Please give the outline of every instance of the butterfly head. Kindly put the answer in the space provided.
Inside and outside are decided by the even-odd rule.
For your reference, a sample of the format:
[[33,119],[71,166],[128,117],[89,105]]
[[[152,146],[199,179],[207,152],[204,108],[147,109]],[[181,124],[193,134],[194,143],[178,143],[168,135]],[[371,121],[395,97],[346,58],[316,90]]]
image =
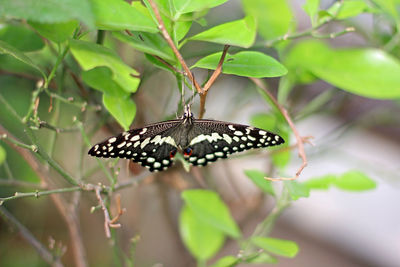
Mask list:
[[181,119],[182,119],[184,123],[189,123],[191,124],[194,117],[192,112],[191,111],[190,105],[185,105],[184,108],[184,113]]

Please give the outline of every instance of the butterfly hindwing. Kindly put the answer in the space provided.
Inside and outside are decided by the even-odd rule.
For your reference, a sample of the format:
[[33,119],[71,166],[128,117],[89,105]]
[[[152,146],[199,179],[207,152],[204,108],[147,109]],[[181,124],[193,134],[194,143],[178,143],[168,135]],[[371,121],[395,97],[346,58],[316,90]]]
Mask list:
[[208,162],[213,162],[220,158],[225,158],[230,154],[250,149],[279,145],[285,141],[278,135],[255,127],[244,125],[211,120],[195,120],[193,128],[190,133],[190,142],[188,147],[184,149],[184,153],[185,159],[194,165],[207,165]]
[[165,170],[173,164],[173,157],[177,150],[175,140],[170,137],[170,131],[180,124],[181,120],[173,120],[154,124],[124,132],[119,135],[109,138],[102,142],[97,144],[90,149],[88,153],[93,156],[106,158],[111,157],[127,158],[144,166],[150,169],[150,171],[161,170]]

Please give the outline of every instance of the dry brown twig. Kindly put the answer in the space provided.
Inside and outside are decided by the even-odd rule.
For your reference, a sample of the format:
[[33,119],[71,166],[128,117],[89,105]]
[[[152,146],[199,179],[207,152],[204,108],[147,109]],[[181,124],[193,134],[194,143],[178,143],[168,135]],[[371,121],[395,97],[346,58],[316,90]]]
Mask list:
[[209,89],[213,84],[217,78],[221,73],[223,64],[229,45],[225,45],[224,49],[217,67],[203,88],[199,84],[196,80],[194,76],[191,72],[185,61],[180,53],[166,29],[157,6],[153,0],[148,0],[149,3],[153,11],[158,23],[158,27],[161,33],[168,44],[172,49],[174,53],[179,61],[184,71],[184,75],[186,75],[191,81],[195,87],[200,96],[200,105],[199,118],[203,117],[205,110],[205,102],[207,93]]
[[250,78],[254,83],[266,93],[273,103],[279,110],[282,114],[286,120],[289,126],[292,130],[294,134],[297,141],[298,152],[299,156],[302,160],[302,163],[295,175],[294,177],[284,178],[286,177],[274,178],[268,177],[264,177],[265,179],[273,181],[295,180],[299,178],[300,175],[303,170],[307,165],[307,158],[305,153],[304,146],[305,139],[300,135],[291,118],[287,111],[283,106],[279,104],[277,100],[267,89],[265,85],[260,79],[254,78]]
[[107,238],[111,238],[111,233],[110,228],[120,228],[121,226],[121,224],[117,223],[118,224],[114,223],[113,222],[110,218],[110,216],[107,208],[101,196],[102,188],[101,184],[95,186],[94,190],[99,203],[103,211],[104,215],[104,225],[105,233]]

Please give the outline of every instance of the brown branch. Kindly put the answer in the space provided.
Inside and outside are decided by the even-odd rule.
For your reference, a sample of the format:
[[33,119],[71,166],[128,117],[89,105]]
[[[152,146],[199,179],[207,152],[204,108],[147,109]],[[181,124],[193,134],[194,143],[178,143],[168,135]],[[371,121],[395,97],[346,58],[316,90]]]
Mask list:
[[182,66],[185,72],[185,75],[188,76],[194,85],[198,93],[202,93],[204,91],[203,90],[195,79],[190,70],[179,51],[175,45],[172,39],[166,29],[157,6],[153,0],[147,0],[150,4],[156,18],[158,22],[158,27],[162,34],[164,38],[172,49]]
[[182,75],[183,72],[179,70],[169,63],[160,57],[159,56],[151,55],[155,58],[160,62],[169,68],[178,73],[181,73]]
[[302,163],[295,175],[294,177],[286,178],[283,177],[279,178],[275,178],[265,177],[265,179],[273,181],[290,180],[296,180],[300,175],[303,170],[307,165],[307,159],[304,148],[304,141],[302,137],[300,135],[292,120],[287,111],[283,106],[279,104],[277,100],[267,89],[265,85],[260,79],[254,78],[250,78],[255,84],[265,92],[273,103],[279,110],[282,114],[286,120],[293,132],[297,141],[298,152],[299,156],[302,160]]
[[221,57],[217,66],[217,67],[213,73],[210,78],[204,86],[203,88],[203,92],[204,93],[200,94],[200,109],[199,118],[201,118],[204,116],[205,110],[205,104],[208,91],[222,71],[222,66],[227,52],[230,46],[229,45],[225,45]]
[[103,211],[104,215],[104,225],[105,233],[107,238],[111,238],[111,234],[110,227],[113,228],[118,228],[122,226],[119,224],[112,223],[109,213],[106,206],[105,205],[104,201],[101,196],[102,189],[101,185],[97,185],[99,186],[95,186],[94,190],[96,194],[96,196]]

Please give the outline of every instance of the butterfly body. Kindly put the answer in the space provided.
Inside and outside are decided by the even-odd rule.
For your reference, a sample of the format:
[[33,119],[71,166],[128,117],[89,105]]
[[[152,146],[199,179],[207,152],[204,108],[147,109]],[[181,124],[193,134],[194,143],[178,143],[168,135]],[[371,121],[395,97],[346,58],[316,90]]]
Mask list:
[[131,159],[135,162],[137,162],[153,171],[165,170],[173,164],[174,157],[178,151],[183,154],[185,160],[194,165],[200,165],[204,166],[221,158],[225,158],[230,154],[254,148],[258,148],[278,145],[285,142],[279,135],[257,128],[250,126],[220,121],[212,120],[195,119],[188,106],[186,105],[184,115],[178,119],[166,121],[148,125],[142,128],[134,129],[122,133],[97,144],[90,149],[88,153],[93,156],[100,157],[115,157]]

